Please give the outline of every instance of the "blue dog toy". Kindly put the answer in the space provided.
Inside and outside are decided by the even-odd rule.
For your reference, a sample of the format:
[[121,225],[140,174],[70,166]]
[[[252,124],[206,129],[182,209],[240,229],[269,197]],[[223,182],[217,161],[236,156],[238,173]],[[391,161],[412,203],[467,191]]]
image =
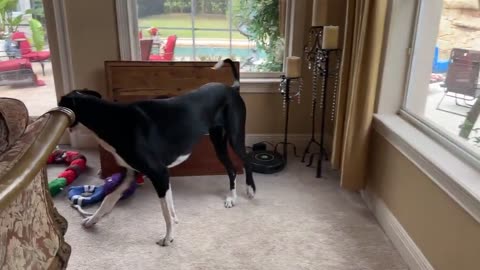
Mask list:
[[[76,186],[70,187],[68,193],[68,197],[72,204],[71,206],[76,209],[84,216],[88,216],[93,214],[87,212],[82,209],[83,206],[94,204],[99,202],[103,200],[107,195],[111,193],[122,183],[124,179],[124,175],[120,173],[117,173],[106,179],[105,184],[97,186],[93,185]],[[137,185],[138,184],[134,181],[130,187],[125,191],[123,193],[121,199],[124,199],[130,196],[135,192]]]
[[81,208],[84,206],[94,204],[103,200],[106,195],[103,185],[99,186],[89,185],[82,186],[76,186],[70,187],[68,193],[68,197],[72,204],[72,207],[76,208],[82,215],[90,215]]

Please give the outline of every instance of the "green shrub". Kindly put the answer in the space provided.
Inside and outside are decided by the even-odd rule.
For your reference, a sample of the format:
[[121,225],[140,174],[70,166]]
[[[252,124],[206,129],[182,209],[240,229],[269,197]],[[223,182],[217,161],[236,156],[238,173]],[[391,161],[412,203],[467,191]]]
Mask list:
[[35,19],[31,19],[30,22],[30,26],[32,33],[32,40],[33,46],[36,50],[37,51],[42,51],[45,45],[45,32],[41,22]]

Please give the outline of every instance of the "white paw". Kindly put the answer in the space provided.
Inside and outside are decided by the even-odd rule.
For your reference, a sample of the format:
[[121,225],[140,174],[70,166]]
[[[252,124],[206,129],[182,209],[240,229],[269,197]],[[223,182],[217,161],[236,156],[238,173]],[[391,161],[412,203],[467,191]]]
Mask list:
[[164,238],[156,242],[157,245],[164,246],[168,246],[172,243],[174,239],[170,237],[167,238],[167,237]]
[[255,195],[255,192],[251,186],[247,186],[247,195],[249,199],[253,199]]
[[226,209],[227,208],[232,208],[235,204],[236,198],[234,197],[229,197],[231,196],[227,197],[224,203]]
[[178,218],[176,216],[172,216],[172,218],[175,224],[178,224],[179,222]]
[[91,217],[88,217],[84,219],[83,219],[82,223],[83,227],[88,228],[90,228],[98,222],[98,219],[93,216],[89,216]]

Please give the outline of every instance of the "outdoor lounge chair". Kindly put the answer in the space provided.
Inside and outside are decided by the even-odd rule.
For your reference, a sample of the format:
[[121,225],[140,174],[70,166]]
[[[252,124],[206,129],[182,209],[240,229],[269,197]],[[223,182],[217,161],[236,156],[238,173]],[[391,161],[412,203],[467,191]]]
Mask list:
[[177,37],[176,35],[172,35],[167,38],[166,44],[164,48],[164,52],[163,53],[155,54],[151,54],[149,58],[150,61],[172,61],[174,57],[174,52],[176,44]]
[[41,64],[42,70],[43,75],[45,75],[44,66],[44,61],[48,60],[50,57],[50,51],[33,51],[29,41],[28,40],[24,32],[17,32],[13,33],[11,38],[12,40],[17,42],[18,44],[18,48],[20,49],[21,57],[25,59],[27,59],[31,62],[38,62]]
[[[440,106],[445,97],[451,97],[455,98],[456,105],[469,108],[473,105],[467,101],[473,102],[479,95],[479,87],[480,57],[480,51],[453,48],[451,52],[449,65],[445,81],[441,86],[445,88],[445,94],[441,99],[437,106],[437,110],[439,110],[455,114],[464,116],[466,115],[451,111],[440,108]],[[463,103],[459,103],[460,99]]]
[[146,61],[148,61],[151,53],[153,42],[153,40],[151,39],[142,39],[141,41],[140,39],[141,56],[141,60]]
[[0,61],[0,85],[28,84],[32,84],[36,86],[41,86],[46,85],[44,81],[38,79],[35,73],[33,72],[31,62],[27,59],[11,59],[4,61]]

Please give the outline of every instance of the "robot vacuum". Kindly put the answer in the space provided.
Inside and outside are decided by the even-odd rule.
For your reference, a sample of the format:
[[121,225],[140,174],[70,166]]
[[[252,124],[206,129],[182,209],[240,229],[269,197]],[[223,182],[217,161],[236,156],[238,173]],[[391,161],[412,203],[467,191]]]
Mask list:
[[267,174],[272,174],[281,171],[285,167],[285,163],[283,157],[280,153],[272,151],[264,150],[254,150],[247,154],[251,163],[253,171],[258,173]]

